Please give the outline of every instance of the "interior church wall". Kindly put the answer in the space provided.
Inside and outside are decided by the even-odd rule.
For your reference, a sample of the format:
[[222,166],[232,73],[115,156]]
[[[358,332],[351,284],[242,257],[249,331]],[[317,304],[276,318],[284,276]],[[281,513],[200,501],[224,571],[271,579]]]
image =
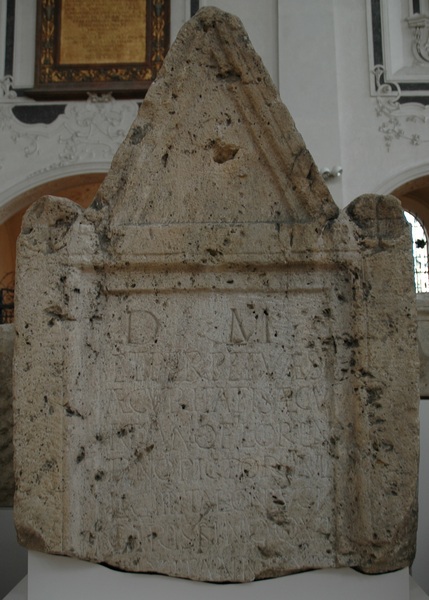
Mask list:
[[[394,85],[389,95],[383,96],[377,88],[371,51],[373,30],[370,16],[373,5],[370,0],[251,0],[200,0],[200,6],[213,5],[237,14],[242,20],[257,51],[262,57],[319,168],[341,171],[341,175],[326,180],[336,203],[342,208],[363,192],[387,193],[416,178],[429,175],[429,162],[426,143],[429,139],[429,120],[425,120],[428,108],[416,102],[411,106],[389,107],[388,101],[398,96]],[[106,172],[115,151],[132,122],[138,108],[136,100],[121,100],[104,103],[67,102],[65,111],[51,123],[24,124],[11,111],[16,105],[34,105],[36,101],[13,97],[14,85],[25,87],[31,84],[34,56],[35,0],[16,0],[15,6],[17,23],[12,86],[4,77],[7,0],[0,0],[0,224],[4,223],[27,203],[29,192],[38,186],[46,187],[63,178]],[[399,15],[399,36],[393,35],[386,48],[387,57],[402,56],[402,45],[412,41],[405,20],[409,5],[408,0],[379,0],[380,15],[391,25]],[[422,400],[422,418],[421,511],[423,515],[429,502],[429,479],[427,465],[427,445],[429,425],[426,418],[428,400]],[[429,575],[426,567],[429,538],[429,524],[422,518],[419,530],[419,552],[414,575],[429,593]],[[171,0],[171,39],[175,37],[181,26],[191,15],[191,0]],[[8,265],[13,263],[13,254],[0,229],[0,256],[8,256]],[[57,106],[65,103],[56,101],[47,104]],[[108,126],[113,119],[114,129]]]

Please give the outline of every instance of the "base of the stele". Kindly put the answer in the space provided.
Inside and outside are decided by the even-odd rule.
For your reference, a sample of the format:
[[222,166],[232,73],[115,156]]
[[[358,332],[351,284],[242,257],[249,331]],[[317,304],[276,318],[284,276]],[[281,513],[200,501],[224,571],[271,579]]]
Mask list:
[[138,574],[119,572],[97,565],[70,558],[48,555],[30,551],[28,558],[28,577],[6,596],[5,600],[116,600],[121,597],[131,600],[236,600],[318,600],[403,600],[424,600],[428,598],[412,580],[409,576],[408,569],[404,569],[391,573],[372,576],[359,573],[351,569],[326,569],[244,584],[214,584],[198,582],[158,575]]

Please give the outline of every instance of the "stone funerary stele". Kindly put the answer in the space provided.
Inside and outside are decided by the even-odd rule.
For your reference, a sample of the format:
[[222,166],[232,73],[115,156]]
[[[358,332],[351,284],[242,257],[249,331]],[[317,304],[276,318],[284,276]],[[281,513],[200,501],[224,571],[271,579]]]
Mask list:
[[16,525],[20,541],[29,548],[104,563],[127,571],[149,572],[213,582],[248,581],[317,568],[354,566],[370,574],[408,566],[414,554],[416,519],[418,368],[410,236],[398,201],[391,197],[363,196],[339,212],[298,132],[238,19],[215,9],[203,9],[183,27],[92,205],[85,211],[67,199],[46,197],[35,203],[25,216],[19,243],[16,320]]

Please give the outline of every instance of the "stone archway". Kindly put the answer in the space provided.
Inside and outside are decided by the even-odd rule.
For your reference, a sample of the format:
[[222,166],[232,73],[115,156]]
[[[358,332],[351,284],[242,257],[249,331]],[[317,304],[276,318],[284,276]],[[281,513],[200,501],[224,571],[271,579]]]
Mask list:
[[428,232],[429,230],[429,174],[409,181],[394,189],[391,193],[399,199],[405,209],[419,217]]

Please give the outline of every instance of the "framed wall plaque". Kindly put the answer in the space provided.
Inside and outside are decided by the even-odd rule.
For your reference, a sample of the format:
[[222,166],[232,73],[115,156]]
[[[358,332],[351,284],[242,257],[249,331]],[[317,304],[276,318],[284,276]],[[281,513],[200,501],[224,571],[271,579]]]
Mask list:
[[143,97],[163,62],[169,44],[170,0],[91,0],[38,0],[35,79],[34,88],[26,92],[36,97],[51,98],[74,98],[85,97],[90,93],[105,93],[112,92],[114,96]]

